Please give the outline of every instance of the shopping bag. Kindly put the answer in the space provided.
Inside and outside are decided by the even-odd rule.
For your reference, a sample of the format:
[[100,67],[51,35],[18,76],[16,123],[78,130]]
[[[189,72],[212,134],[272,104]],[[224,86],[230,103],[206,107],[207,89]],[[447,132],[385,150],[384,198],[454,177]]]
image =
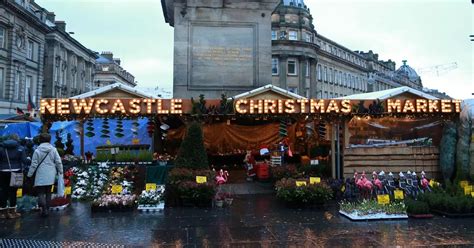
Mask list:
[[60,197],[64,197],[65,195],[65,190],[64,179],[62,175],[60,175],[58,179],[57,192],[57,196]]

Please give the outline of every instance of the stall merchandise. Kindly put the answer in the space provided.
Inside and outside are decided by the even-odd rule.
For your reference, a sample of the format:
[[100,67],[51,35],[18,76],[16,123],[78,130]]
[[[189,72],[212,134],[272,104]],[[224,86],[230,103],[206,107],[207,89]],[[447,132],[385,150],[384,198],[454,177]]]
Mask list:
[[284,178],[275,183],[276,194],[277,198],[285,203],[289,207],[310,207],[319,206],[323,205],[331,199],[333,193],[330,187],[324,182],[315,182],[310,179],[304,178],[295,179],[291,178]]
[[400,219],[404,219],[408,218],[405,204],[401,201],[384,204],[380,204],[379,202],[372,200],[364,200],[361,202],[340,202],[340,208],[339,213],[344,216],[350,219],[355,221],[362,220],[381,220]]
[[139,195],[138,200],[138,210],[145,211],[160,211],[164,209],[164,198],[165,186],[163,185],[156,185],[156,189],[150,190],[143,190],[141,194]]

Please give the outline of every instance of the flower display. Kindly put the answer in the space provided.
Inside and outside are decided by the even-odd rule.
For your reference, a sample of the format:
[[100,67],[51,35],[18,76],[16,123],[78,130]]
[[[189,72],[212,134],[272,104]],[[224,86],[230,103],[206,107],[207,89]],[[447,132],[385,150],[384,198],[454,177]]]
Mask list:
[[157,190],[151,190],[149,191],[143,190],[138,199],[138,204],[141,205],[156,205],[162,202],[165,189],[164,185],[158,185],[156,189]]
[[105,207],[109,208],[114,207],[133,207],[137,198],[135,195],[111,195],[107,194],[107,195],[100,196],[100,197],[93,201],[93,206],[101,207]]
[[103,192],[106,185],[109,180],[109,166],[105,163],[101,163],[97,166],[90,166],[85,169],[74,167],[71,169],[72,177],[73,182],[75,182],[72,193],[72,198],[79,200],[87,200],[94,199],[100,196]]

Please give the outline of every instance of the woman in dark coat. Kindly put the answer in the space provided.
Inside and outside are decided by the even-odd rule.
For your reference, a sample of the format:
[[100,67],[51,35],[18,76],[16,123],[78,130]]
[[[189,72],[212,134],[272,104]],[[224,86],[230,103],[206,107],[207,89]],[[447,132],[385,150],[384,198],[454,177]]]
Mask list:
[[[10,187],[10,180],[12,172],[21,172],[24,168],[27,161],[25,153],[25,148],[19,144],[19,140],[17,135],[11,135],[8,139],[0,143],[0,219],[9,218],[17,218],[21,216],[20,214],[16,212],[16,203],[17,195],[16,197],[17,187]],[[9,206],[7,209],[7,200],[9,202]]]

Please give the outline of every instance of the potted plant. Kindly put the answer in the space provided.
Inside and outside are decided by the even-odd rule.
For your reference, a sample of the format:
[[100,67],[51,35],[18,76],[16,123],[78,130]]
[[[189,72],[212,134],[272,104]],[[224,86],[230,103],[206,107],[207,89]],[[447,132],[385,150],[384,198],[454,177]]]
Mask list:
[[225,193],[225,203],[227,206],[231,206],[233,201],[233,197],[231,193]]
[[430,208],[428,204],[428,203],[422,201],[410,199],[406,199],[405,202],[407,209],[408,216],[412,218],[432,218],[433,216],[430,212]]

